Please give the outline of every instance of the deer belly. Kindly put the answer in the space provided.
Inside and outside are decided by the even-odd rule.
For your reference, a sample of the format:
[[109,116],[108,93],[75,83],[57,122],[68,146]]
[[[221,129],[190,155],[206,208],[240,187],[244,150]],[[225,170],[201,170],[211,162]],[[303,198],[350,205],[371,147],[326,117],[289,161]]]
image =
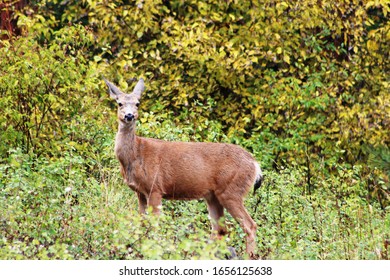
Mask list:
[[164,191],[163,197],[167,199],[179,200],[183,200],[198,199],[205,197],[213,188],[212,182],[205,180],[193,180],[191,181],[177,181],[173,183],[168,186],[165,186]]

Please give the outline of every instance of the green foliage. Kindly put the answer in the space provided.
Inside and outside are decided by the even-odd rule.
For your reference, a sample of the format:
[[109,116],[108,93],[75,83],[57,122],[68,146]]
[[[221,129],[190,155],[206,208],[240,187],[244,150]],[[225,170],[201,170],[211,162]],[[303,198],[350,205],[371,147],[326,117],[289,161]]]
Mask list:
[[239,144],[253,153],[267,173],[266,186],[246,202],[258,225],[259,255],[269,259],[388,259],[390,190],[389,185],[389,63],[389,1],[324,1],[239,1],[151,1],[46,0],[32,2],[14,16],[22,36],[0,41],[0,258],[13,259],[191,259],[224,258],[230,245],[243,257],[243,233],[230,216],[226,217],[231,233],[226,240],[210,242],[206,207],[200,202],[164,202],[165,215],[159,219],[138,217],[135,196],[122,185],[113,151],[115,127],[115,110],[101,81],[102,72],[125,90],[131,89],[136,78],[144,76],[147,88],[141,104],[138,131],[140,135],[168,140],[226,142]]
[[375,208],[356,194],[357,190],[363,191],[359,181],[355,179],[356,172],[349,172],[325,180],[321,183],[320,190],[311,195],[305,195],[305,179],[302,173],[290,170],[284,170],[280,173],[267,173],[268,179],[262,193],[257,197],[251,197],[249,205],[256,206],[254,213],[259,225],[258,236],[262,241],[260,250],[265,258],[278,259],[367,259],[388,258],[387,246],[388,232],[380,232],[389,226],[390,218],[388,214],[382,219],[380,211],[376,212]]
[[94,65],[83,56],[83,52],[88,51],[88,45],[92,44],[91,38],[92,34],[82,26],[72,26],[53,33],[53,40],[49,45],[41,46],[33,36],[22,37],[12,43],[5,41],[1,41],[0,66],[1,71],[0,82],[0,104],[2,111],[0,118],[0,125],[2,132],[0,140],[3,144],[0,148],[0,154],[5,154],[10,147],[22,147],[27,152],[32,151],[38,154],[54,154],[64,151],[63,146],[66,141],[70,146],[82,137],[79,130],[80,116],[84,118],[97,102],[91,93],[98,89],[96,84],[98,76]]
[[[37,159],[14,149],[5,163],[0,164],[0,208],[1,214],[0,259],[7,259],[223,259],[229,255],[228,246],[234,247],[240,259],[245,257],[244,233],[230,215],[226,215],[226,222],[230,232],[226,239],[218,241],[210,241],[210,228],[205,202],[193,201],[189,202],[163,201],[163,215],[159,218],[148,215],[142,218],[137,212],[137,196],[122,184],[115,163],[106,164],[106,169],[100,172],[101,178],[92,177],[88,170],[89,160],[70,152],[55,160]],[[309,195],[305,194],[305,177],[302,172],[287,169],[280,172],[266,172],[266,183],[255,195],[249,195],[246,205],[259,227],[257,232],[258,254],[265,259],[388,259],[387,243],[389,238],[390,215],[381,211],[377,205],[368,203],[364,197],[367,193],[356,178],[356,172],[347,171],[323,181],[318,191]],[[104,150],[102,157],[112,157],[110,150]],[[95,159],[97,167],[103,163]]]

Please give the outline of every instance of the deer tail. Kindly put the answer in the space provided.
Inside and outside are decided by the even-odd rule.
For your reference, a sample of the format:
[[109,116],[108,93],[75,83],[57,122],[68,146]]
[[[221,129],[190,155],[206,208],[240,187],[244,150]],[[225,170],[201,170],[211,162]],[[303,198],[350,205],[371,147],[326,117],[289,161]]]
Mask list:
[[254,162],[256,173],[256,175],[254,185],[254,189],[253,193],[255,193],[257,189],[259,189],[260,188],[262,183],[264,179],[264,177],[262,173],[261,169],[258,163],[256,162]]

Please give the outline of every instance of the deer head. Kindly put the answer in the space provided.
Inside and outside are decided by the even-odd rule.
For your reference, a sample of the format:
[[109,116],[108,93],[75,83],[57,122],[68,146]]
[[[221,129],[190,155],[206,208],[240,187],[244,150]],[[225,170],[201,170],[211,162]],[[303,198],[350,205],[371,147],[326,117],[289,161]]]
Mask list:
[[109,91],[111,98],[115,99],[118,105],[118,120],[123,124],[127,124],[135,122],[138,117],[138,108],[141,95],[144,90],[144,80],[141,78],[136,85],[131,94],[127,94],[123,92],[111,82],[105,79],[104,80],[109,89]]

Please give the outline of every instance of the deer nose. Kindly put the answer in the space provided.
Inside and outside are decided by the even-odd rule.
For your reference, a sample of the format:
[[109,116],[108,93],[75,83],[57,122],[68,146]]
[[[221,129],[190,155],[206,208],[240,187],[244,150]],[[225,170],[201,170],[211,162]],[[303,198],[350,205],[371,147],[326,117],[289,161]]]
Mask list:
[[134,115],[130,113],[125,115],[125,119],[126,121],[130,121],[134,120]]

